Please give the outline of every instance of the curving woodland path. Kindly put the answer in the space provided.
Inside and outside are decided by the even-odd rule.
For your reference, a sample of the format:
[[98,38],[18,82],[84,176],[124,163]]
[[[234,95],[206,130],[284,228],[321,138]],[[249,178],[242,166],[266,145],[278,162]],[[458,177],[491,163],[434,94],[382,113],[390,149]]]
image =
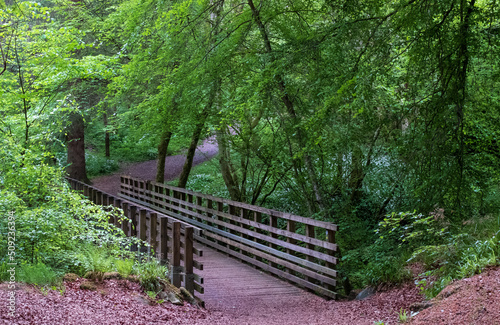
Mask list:
[[[380,293],[364,301],[349,302],[327,301],[313,294],[237,260],[207,247],[203,247],[204,255],[198,260],[204,264],[204,271],[198,271],[204,278],[205,294],[200,296],[205,302],[208,312],[205,319],[198,319],[195,324],[267,324],[372,324],[378,320],[395,320],[400,307],[407,309],[411,303],[421,300],[414,286],[408,286],[385,293]],[[118,193],[120,185],[120,175],[124,174],[144,179],[154,179],[156,174],[156,161],[148,161],[130,165],[111,175],[99,177],[92,180],[95,187],[114,195]],[[214,157],[218,151],[217,145],[213,138],[205,141],[197,149],[193,165],[199,164]],[[184,155],[168,156],[166,162],[165,180],[172,180],[180,175],[185,159]]]
[[[120,175],[127,175],[146,180],[154,180],[156,176],[157,166],[157,160],[150,160],[142,162],[130,164],[122,168],[112,175],[101,176],[91,179],[93,185],[101,190],[110,194],[117,195],[120,187]],[[193,167],[212,158],[218,153],[218,147],[214,137],[203,140],[203,144],[197,147],[193,161]],[[178,177],[181,173],[186,159],[184,155],[175,155],[173,156],[167,156],[165,162],[165,172],[164,176],[166,181],[171,181]]]

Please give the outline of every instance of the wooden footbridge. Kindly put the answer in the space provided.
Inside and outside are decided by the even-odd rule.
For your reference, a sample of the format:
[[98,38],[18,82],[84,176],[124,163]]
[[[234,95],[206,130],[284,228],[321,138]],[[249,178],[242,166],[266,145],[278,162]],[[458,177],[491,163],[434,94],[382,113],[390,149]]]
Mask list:
[[[234,303],[234,296],[244,291],[249,300],[264,296],[272,300],[274,295],[298,296],[305,289],[327,298],[335,298],[336,256],[335,233],[338,229],[335,224],[224,199],[158,183],[122,176],[120,193],[116,197],[73,179],[68,179],[71,187],[80,191],[96,204],[114,206],[123,209],[126,218],[111,217],[110,222],[121,228],[128,236],[135,236],[150,243],[159,258],[170,266],[172,284],[178,287],[183,286],[194,295],[212,305]],[[280,277],[282,281],[268,274]]]

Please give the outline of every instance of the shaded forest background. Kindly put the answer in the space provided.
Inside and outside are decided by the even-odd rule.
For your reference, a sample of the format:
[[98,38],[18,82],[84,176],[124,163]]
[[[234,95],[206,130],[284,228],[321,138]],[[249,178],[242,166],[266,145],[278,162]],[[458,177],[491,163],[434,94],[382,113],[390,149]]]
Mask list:
[[[337,223],[344,294],[365,284],[404,280],[406,263],[417,260],[427,265],[429,278],[438,274],[442,279],[437,288],[498,261],[498,234],[500,219],[500,50],[499,4],[493,0],[312,1],[303,0],[255,1],[209,0],[0,1],[0,119],[2,212],[16,209],[45,221],[47,206],[56,214],[67,212],[65,205],[53,207],[55,199],[66,193],[61,177],[66,171],[71,177],[88,182],[87,168],[92,175],[116,169],[119,161],[159,159],[157,181],[163,181],[164,156],[186,147],[187,163],[177,185],[246,202]],[[218,162],[205,172],[218,177],[224,188],[211,189],[202,176],[190,181],[191,161],[198,141],[214,134],[219,148]],[[44,243],[44,237],[26,237],[26,260],[48,262],[47,257],[28,247],[34,242]],[[479,242],[485,245],[474,254],[467,250]],[[471,255],[477,260],[466,264]]]

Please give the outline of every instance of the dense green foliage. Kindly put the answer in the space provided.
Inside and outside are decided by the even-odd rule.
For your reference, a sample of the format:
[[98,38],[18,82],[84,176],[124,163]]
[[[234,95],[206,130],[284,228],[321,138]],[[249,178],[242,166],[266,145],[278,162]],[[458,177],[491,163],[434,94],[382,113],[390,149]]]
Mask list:
[[[90,257],[97,255],[83,254],[82,249],[86,243],[98,246],[108,254],[116,258],[133,254],[128,250],[137,240],[125,236],[122,231],[108,223],[110,214],[119,216],[123,213],[115,209],[104,209],[91,203],[79,194],[73,192],[64,181],[62,169],[47,165],[44,161],[49,154],[44,154],[40,147],[26,150],[20,145],[5,141],[0,150],[2,158],[0,162],[2,172],[0,191],[0,234],[0,262],[3,271],[7,267],[7,263],[16,263],[20,268],[16,275],[18,280],[39,283],[44,276],[50,285],[58,277],[68,272],[73,272],[81,275],[96,268],[104,268]],[[2,279],[6,279],[7,274],[2,272]]]
[[[2,166],[0,177],[4,211],[15,210],[25,228],[34,231],[20,243],[20,253],[31,263],[46,262],[50,252],[67,249],[66,232],[76,236],[105,218],[105,212],[86,203],[66,189],[61,180],[62,172],[53,162],[65,167],[70,125],[85,125],[87,168],[90,176],[117,170],[119,162],[153,159],[163,143],[172,153],[187,144],[199,129],[202,135],[215,135],[219,146],[219,161],[192,177],[188,187],[237,200],[267,206],[339,224],[337,240],[342,254],[341,275],[357,286],[384,281],[398,281],[406,276],[403,266],[409,261],[420,261],[442,278],[466,276],[484,265],[498,262],[498,222],[494,222],[500,213],[500,114],[499,87],[500,6],[493,0],[382,1],[276,0],[263,1],[201,0],[117,0],[74,2],[48,0],[7,2],[0,10],[0,40],[2,61],[0,103]],[[51,236],[45,227],[66,230],[63,237]],[[483,225],[488,230],[480,234],[463,225]],[[63,221],[76,216],[88,215],[69,224]],[[470,253],[478,260],[473,264],[465,257]]]

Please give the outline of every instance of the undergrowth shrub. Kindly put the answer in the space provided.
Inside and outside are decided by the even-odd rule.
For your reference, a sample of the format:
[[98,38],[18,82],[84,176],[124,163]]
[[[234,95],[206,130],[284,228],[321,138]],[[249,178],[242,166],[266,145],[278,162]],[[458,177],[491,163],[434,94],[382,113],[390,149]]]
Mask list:
[[145,262],[136,264],[134,272],[139,275],[140,283],[145,291],[150,291],[157,292],[161,290],[162,286],[161,282],[168,278],[168,270],[166,266],[160,264],[159,260],[153,259]]
[[134,273],[134,269],[133,267],[135,263],[135,259],[116,259],[114,262],[115,267],[117,272],[124,278],[125,278]]
[[16,270],[16,280],[19,282],[23,282],[28,284],[32,284],[40,286],[51,286],[60,285],[62,281],[61,279],[63,274],[58,272],[42,263],[32,264],[22,264],[18,270]]
[[381,283],[397,283],[410,279],[411,275],[408,265],[414,263],[419,263],[425,268],[425,272],[417,276],[415,283],[426,297],[431,298],[437,295],[441,290],[455,279],[461,279],[481,272],[486,266],[500,264],[500,219],[492,216],[473,219],[464,221],[459,225],[451,222],[446,218],[442,209],[437,209],[428,215],[419,214],[412,212],[391,213],[382,220],[375,232],[378,237],[372,244],[346,252],[342,258],[342,266],[349,276],[353,287],[361,287],[369,285],[375,286]]
[[119,164],[117,161],[95,153],[87,152],[85,156],[86,158],[86,168],[88,177],[92,177],[105,174],[109,174],[119,169]]
[[81,264],[82,269],[87,273],[91,273],[91,277],[102,280],[103,276],[105,272],[109,272],[113,270],[113,264],[114,258],[110,255],[110,251],[105,247],[99,247],[91,244],[87,244],[80,248],[79,252],[76,256],[78,260]]
[[427,267],[428,271],[421,275],[417,283],[427,298],[431,298],[435,296],[454,279],[460,279],[472,276],[481,272],[486,266],[496,265],[500,263],[500,230],[489,239],[479,239],[469,234],[463,234],[451,235],[447,243],[440,245],[433,245],[423,246],[416,250],[407,262],[421,262]]
[[[105,247],[110,256],[127,258],[136,255],[129,249],[134,245],[142,245],[137,238],[126,236],[122,230],[109,223],[110,216],[124,218],[122,210],[117,209],[103,208],[92,203],[78,193],[71,190],[63,177],[64,173],[62,168],[49,165],[45,162],[50,155],[43,152],[43,147],[36,152],[35,148],[26,149],[14,142],[4,139],[0,151],[0,213],[0,265],[14,262],[19,265],[16,280],[22,280],[22,276],[28,277],[30,272],[24,272],[23,268],[33,267],[33,272],[43,274],[49,279],[55,274],[63,274],[67,272],[83,272],[82,262],[77,258],[85,244]],[[8,256],[8,237],[15,235],[15,255]],[[100,262],[94,260],[92,267],[98,268]],[[87,261],[93,260],[89,257]]]
[[[229,192],[228,192],[223,179],[220,173],[220,168],[218,164],[211,161],[209,161],[194,167],[188,180],[186,187],[191,190],[219,197],[225,198],[229,198]],[[176,186],[178,181],[176,179],[175,181],[169,182],[170,185]]]
[[[390,247],[398,247],[400,254],[393,254],[402,258],[408,253],[406,261],[401,266],[411,263],[420,262],[427,270],[417,278],[416,282],[426,297],[431,298],[437,295],[441,290],[455,279],[461,279],[479,273],[487,266],[500,264],[500,225],[497,219],[490,216],[479,219],[474,219],[462,222],[461,227],[447,221],[442,209],[437,209],[428,216],[414,213],[393,213],[387,216],[380,224],[376,232],[380,235],[377,241],[380,245],[385,242]],[[385,271],[390,271],[397,264],[379,265]]]

